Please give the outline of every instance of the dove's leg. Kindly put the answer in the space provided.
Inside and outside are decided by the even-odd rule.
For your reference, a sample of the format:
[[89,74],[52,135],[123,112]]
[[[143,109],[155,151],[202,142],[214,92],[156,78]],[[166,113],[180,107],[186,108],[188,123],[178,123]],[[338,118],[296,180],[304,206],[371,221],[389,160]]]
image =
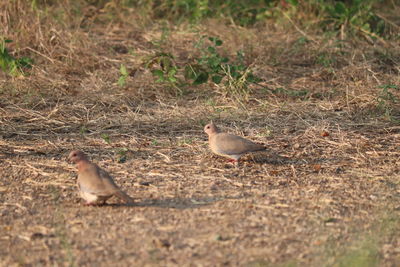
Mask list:
[[228,162],[232,163],[236,166],[234,167],[238,167],[239,163],[240,156],[234,155],[232,157],[228,159]]

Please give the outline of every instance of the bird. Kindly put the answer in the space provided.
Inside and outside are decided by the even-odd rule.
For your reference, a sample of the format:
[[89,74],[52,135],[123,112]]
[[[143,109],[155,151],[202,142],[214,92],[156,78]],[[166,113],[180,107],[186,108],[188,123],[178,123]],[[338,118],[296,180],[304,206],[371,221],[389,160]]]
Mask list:
[[266,147],[239,136],[228,133],[221,132],[213,122],[211,122],[204,127],[204,132],[208,134],[209,146],[212,152],[218,155],[228,158],[235,163],[235,166],[238,166],[239,160],[244,154],[252,152],[261,151],[266,149]]
[[78,150],[74,150],[69,153],[68,160],[76,164],[78,171],[78,175],[77,184],[80,194],[81,198],[86,201],[85,205],[98,205],[100,206],[105,204],[107,200],[113,196],[115,196],[119,198],[128,204],[133,202],[133,198],[124,192],[114,183],[113,179],[108,172],[101,168],[96,164],[90,161],[87,156],[84,152]]

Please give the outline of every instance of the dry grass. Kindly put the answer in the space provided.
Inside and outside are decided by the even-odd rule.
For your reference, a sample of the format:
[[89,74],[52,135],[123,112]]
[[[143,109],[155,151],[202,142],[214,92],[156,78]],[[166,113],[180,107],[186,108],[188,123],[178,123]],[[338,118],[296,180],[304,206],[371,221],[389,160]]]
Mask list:
[[[12,19],[19,4],[19,15],[30,19],[18,21],[23,25],[8,24],[1,34],[18,41],[11,44],[12,51],[33,57],[36,63],[29,76],[16,78],[1,74],[0,87],[0,235],[0,266],[56,265],[69,266],[109,266],[116,263],[121,266],[219,266],[223,265],[242,266],[395,266],[400,260],[400,188],[400,135],[398,102],[386,101],[382,106],[377,102],[384,85],[399,85],[399,47],[383,48],[357,41],[347,42],[340,50],[332,39],[310,33],[310,43],[298,44],[302,33],[295,28],[283,34],[281,29],[262,28],[248,29],[224,25],[211,20],[193,29],[186,25],[172,26],[160,46],[162,26],[141,19],[142,24],[127,23],[123,13],[118,13],[112,22],[104,23],[107,12],[86,7],[80,16],[61,13],[71,19],[69,24],[55,23],[53,9],[41,20],[19,1],[13,1],[15,6],[2,3],[1,21]],[[149,71],[143,68],[143,59],[161,49],[173,53],[180,64],[197,53],[193,46],[200,33],[220,36],[226,45],[225,54],[231,55],[242,47],[267,88],[254,87],[248,99],[239,104],[211,86],[194,87],[178,98],[164,85],[155,83]],[[66,162],[66,156],[71,149],[83,149],[92,159],[111,173],[118,184],[137,200],[134,206],[119,205],[117,201],[105,207],[82,207],[75,186],[75,167]],[[227,131],[243,135],[268,146],[269,151],[247,156],[238,169],[210,153],[202,128],[211,118]],[[125,64],[132,73],[124,87],[117,86],[120,64]],[[271,93],[280,87],[294,92],[307,91],[306,96],[294,96],[287,93]],[[400,91],[392,90],[393,95],[400,100]],[[27,34],[29,24],[36,34]]]

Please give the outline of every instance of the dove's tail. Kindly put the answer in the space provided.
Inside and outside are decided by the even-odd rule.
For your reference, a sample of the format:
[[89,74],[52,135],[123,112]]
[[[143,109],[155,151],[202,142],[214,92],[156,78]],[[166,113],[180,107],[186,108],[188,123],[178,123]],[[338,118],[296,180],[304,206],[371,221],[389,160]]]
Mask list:
[[252,152],[263,151],[267,149],[266,146],[256,143],[253,143],[253,147],[252,145],[249,149],[249,152]]
[[115,191],[115,196],[116,196],[121,199],[127,203],[133,203],[134,201],[134,199],[132,198],[124,192],[120,190],[116,192]]

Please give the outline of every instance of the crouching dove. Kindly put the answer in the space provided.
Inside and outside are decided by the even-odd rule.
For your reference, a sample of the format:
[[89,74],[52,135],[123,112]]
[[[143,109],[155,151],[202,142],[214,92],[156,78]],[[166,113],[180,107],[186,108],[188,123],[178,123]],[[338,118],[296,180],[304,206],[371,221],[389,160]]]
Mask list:
[[132,203],[133,199],[121,190],[114,182],[112,178],[106,171],[102,169],[97,165],[89,161],[88,157],[81,151],[72,151],[69,155],[68,160],[76,164],[78,171],[78,176],[77,183],[81,197],[86,201],[86,205],[104,205],[107,200],[113,196],[115,196],[121,199],[126,203]]
[[212,121],[211,123],[206,125],[204,129],[205,133],[207,133],[209,138],[209,146],[213,153],[222,156],[229,158],[232,161],[238,166],[238,162],[241,156],[247,153],[259,151],[267,149],[263,145],[257,144],[251,141],[239,136],[227,133],[220,132],[220,131]]

